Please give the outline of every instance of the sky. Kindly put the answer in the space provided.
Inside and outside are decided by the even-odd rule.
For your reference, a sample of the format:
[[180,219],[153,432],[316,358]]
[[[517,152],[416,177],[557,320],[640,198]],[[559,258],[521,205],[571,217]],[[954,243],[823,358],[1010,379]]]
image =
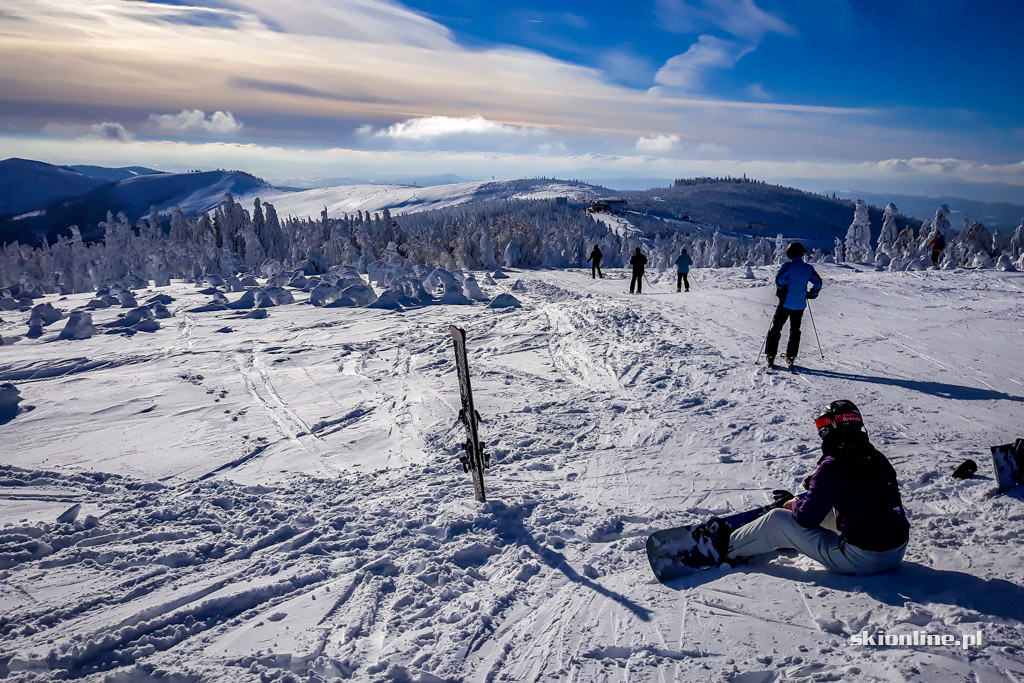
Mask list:
[[0,7],[0,158],[21,157],[62,164],[139,165],[165,170],[229,168],[246,170],[279,184],[307,185],[331,178],[390,180],[451,175],[471,179],[548,176],[638,184],[694,175],[742,175],[819,191],[845,188],[1024,202],[1024,90],[1021,85],[1022,52],[1015,32],[1024,19],[1024,3],[956,0],[657,0],[572,2],[436,0],[6,0]]

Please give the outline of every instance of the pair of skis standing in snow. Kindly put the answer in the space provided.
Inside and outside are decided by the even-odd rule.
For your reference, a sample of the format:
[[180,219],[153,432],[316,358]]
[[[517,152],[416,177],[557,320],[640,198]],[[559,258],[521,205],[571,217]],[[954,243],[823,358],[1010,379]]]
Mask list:
[[[870,443],[859,408],[848,399],[831,402],[814,421],[823,449],[816,471],[804,481],[806,491],[797,497],[784,490],[773,491],[773,502],[759,508],[698,524],[659,531],[649,536],[646,546],[649,561],[657,577],[664,581],[725,562],[740,562],[757,555],[783,549],[796,549],[833,571],[848,574],[872,574],[894,569],[901,563],[909,536],[909,525],[902,504],[896,473],[887,459]],[[781,267],[776,277],[779,304],[764,344],[768,368],[773,367],[784,324],[790,323],[790,335],[785,359],[791,369],[799,349],[801,319],[809,298],[816,298],[823,282],[813,267],[803,261],[804,246],[795,242],[786,250],[790,261]]]

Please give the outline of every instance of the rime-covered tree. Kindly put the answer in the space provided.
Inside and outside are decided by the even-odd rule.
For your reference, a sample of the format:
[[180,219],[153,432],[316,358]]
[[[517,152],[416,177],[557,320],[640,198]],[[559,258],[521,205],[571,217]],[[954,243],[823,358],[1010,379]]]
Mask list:
[[848,261],[865,263],[873,260],[873,251],[870,245],[870,222],[867,204],[863,200],[857,199],[855,205],[854,218],[846,233],[845,246],[845,259]]

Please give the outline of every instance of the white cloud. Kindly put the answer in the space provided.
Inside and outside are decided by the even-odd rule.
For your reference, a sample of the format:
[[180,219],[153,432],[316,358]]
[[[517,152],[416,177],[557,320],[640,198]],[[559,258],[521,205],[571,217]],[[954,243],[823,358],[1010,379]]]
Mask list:
[[643,136],[638,139],[635,146],[637,151],[646,154],[665,154],[670,152],[678,146],[680,142],[679,136],[673,134],[669,135],[660,134],[652,136]]
[[178,132],[201,130],[213,133],[236,133],[242,128],[243,124],[235,119],[231,112],[216,111],[208,116],[201,110],[195,109],[193,110],[183,110],[177,114],[151,114],[148,119],[157,125],[160,129]]
[[760,100],[766,100],[771,99],[771,95],[767,92],[762,83],[758,82],[759,83],[754,83],[748,86],[747,91],[752,98]]
[[660,85],[687,91],[698,91],[702,88],[706,70],[714,68],[728,68],[734,66],[741,57],[749,52],[754,48],[708,35],[703,35],[684,53],[670,58],[655,76],[655,82]]
[[135,138],[122,124],[114,122],[105,122],[94,124],[54,123],[47,123],[43,128],[44,135],[50,135],[56,137],[71,137],[84,140],[121,142],[130,142]]
[[472,135],[523,135],[544,132],[540,127],[511,126],[488,120],[479,115],[469,117],[459,117],[437,116],[416,118],[397,123],[376,132],[375,136],[398,140],[421,141],[457,136]]
[[796,32],[793,27],[778,17],[765,12],[756,6],[753,0],[657,0],[655,10],[660,26],[667,30],[680,33],[691,33],[703,31],[711,27],[724,30],[735,36],[754,41],[760,41],[765,33],[772,32],[793,36]]

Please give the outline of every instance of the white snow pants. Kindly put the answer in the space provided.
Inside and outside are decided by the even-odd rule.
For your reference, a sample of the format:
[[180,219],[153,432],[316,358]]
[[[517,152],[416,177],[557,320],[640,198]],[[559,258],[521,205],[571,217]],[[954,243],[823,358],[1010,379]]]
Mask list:
[[895,569],[903,559],[907,544],[888,551],[868,551],[841,541],[836,531],[834,511],[829,514],[818,528],[806,529],[797,522],[790,510],[778,508],[736,530],[730,535],[729,557],[746,557],[783,549],[794,548],[835,572],[845,574],[872,574]]

